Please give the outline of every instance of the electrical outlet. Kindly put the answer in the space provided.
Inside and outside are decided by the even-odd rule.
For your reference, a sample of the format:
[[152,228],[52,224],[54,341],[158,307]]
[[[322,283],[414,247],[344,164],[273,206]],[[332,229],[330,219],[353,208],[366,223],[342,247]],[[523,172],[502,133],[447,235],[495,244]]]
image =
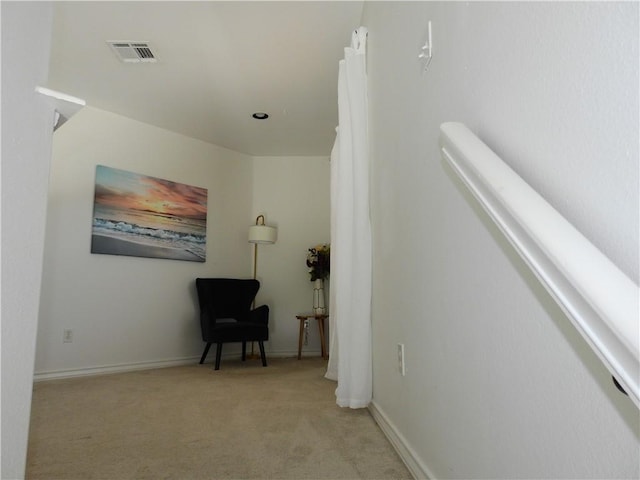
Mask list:
[[63,332],[63,343],[72,343],[73,339],[73,331],[70,329],[64,329]]
[[405,376],[406,372],[405,365],[405,355],[404,344],[397,344],[397,357],[398,367],[399,371],[402,376]]

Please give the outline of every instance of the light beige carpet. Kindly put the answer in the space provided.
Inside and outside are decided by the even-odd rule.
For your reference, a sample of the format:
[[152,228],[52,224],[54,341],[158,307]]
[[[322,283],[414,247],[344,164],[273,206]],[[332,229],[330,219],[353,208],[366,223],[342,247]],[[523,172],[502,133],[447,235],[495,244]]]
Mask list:
[[225,359],[217,372],[208,364],[35,383],[26,478],[54,480],[87,479],[410,479],[411,475],[366,410],[341,409],[335,405],[335,383],[323,378],[327,363],[319,359],[271,359],[268,367],[264,369],[256,359],[243,362]]

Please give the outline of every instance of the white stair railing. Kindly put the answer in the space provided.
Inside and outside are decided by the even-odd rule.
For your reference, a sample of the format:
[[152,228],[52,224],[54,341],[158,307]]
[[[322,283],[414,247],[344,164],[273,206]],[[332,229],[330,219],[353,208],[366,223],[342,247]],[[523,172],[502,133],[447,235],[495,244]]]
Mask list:
[[443,123],[441,127],[440,143],[442,157],[453,169],[574,325],[638,408],[640,408],[640,368],[639,307],[640,291],[637,285],[628,277],[466,127],[460,123]]

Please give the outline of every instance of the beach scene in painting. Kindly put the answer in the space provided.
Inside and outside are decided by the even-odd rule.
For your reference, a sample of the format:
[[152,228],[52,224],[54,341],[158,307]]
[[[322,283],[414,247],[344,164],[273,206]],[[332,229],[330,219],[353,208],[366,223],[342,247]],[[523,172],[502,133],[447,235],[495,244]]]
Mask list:
[[206,258],[207,189],[183,184],[98,165],[96,171],[96,176],[91,253],[145,257],[204,262]]

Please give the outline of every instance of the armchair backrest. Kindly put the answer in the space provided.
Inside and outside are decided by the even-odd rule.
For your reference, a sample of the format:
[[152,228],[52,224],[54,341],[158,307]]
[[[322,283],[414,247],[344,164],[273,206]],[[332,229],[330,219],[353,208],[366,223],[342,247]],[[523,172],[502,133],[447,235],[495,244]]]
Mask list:
[[254,279],[208,278],[196,278],[196,285],[201,313],[201,319],[203,330],[207,328],[219,318],[233,318],[241,321],[247,318],[253,301],[260,287],[259,281]]

